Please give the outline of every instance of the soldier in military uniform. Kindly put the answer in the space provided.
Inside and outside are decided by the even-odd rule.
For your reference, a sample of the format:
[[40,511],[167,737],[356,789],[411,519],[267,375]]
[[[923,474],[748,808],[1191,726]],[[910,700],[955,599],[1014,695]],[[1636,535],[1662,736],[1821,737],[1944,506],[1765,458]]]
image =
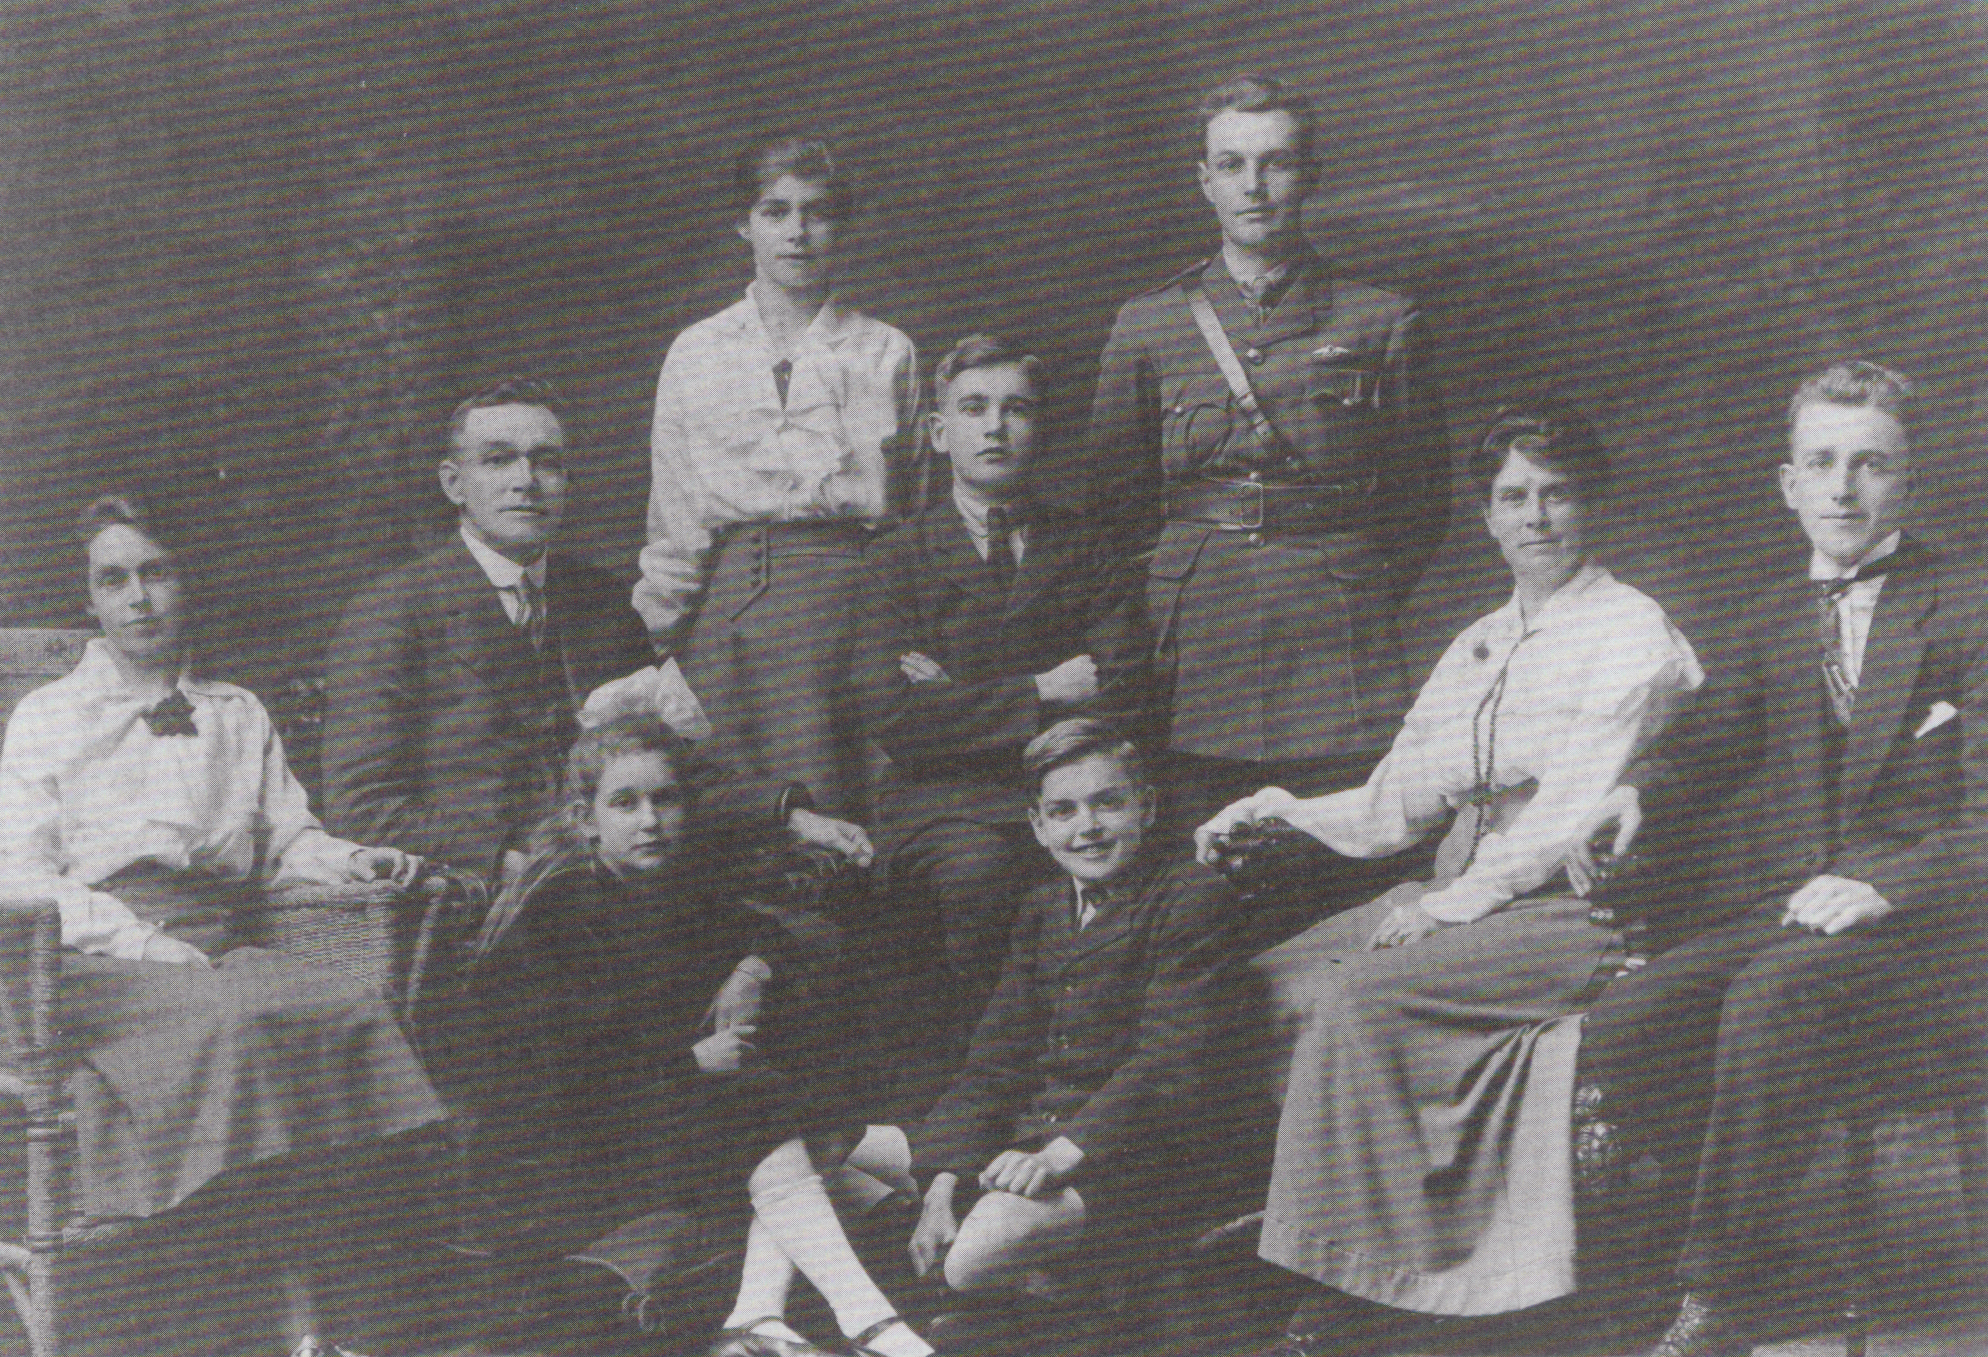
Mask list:
[[1223,229],[1222,251],[1122,307],[1102,356],[1085,473],[1092,513],[1115,520],[1146,567],[1162,692],[1168,694],[1176,824],[1193,825],[1233,799],[1270,784],[1313,795],[1361,782],[1387,747],[1409,704],[1395,614],[1447,529],[1450,453],[1438,393],[1423,369],[1419,316],[1407,297],[1334,274],[1302,234],[1302,204],[1319,180],[1315,114],[1303,98],[1269,78],[1243,75],[1213,90],[1199,105],[1204,145],[1198,180]]

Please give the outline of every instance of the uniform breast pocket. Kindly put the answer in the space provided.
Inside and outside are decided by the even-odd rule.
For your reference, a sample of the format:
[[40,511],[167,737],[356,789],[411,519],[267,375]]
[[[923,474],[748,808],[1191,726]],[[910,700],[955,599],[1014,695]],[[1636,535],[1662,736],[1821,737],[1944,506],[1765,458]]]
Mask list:
[[1308,376],[1306,397],[1316,405],[1329,409],[1336,407],[1343,410],[1378,409],[1382,407],[1382,384],[1378,367],[1360,366],[1352,361],[1327,363],[1315,359]]
[[1162,411],[1162,453],[1168,472],[1191,471],[1220,456],[1228,449],[1238,432],[1227,389],[1194,380],[1171,384]]

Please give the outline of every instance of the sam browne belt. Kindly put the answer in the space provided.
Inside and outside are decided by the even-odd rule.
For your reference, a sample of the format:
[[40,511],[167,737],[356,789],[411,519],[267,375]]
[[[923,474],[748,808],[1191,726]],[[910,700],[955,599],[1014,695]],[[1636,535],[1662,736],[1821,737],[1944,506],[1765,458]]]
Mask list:
[[1208,524],[1231,530],[1314,533],[1355,531],[1370,527],[1370,503],[1374,483],[1297,486],[1266,485],[1258,482],[1197,479],[1171,484],[1166,491],[1166,518],[1170,521]]

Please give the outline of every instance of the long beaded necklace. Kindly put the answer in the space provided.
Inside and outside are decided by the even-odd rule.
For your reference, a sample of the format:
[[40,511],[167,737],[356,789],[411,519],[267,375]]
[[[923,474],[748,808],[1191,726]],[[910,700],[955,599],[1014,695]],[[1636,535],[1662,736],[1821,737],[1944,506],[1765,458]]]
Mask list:
[[1540,632],[1535,629],[1524,631],[1508,652],[1492,682],[1474,712],[1471,725],[1472,743],[1473,785],[1469,801],[1475,812],[1470,849],[1456,875],[1460,876],[1468,871],[1491,827],[1490,806],[1495,796],[1497,722],[1508,682],[1510,667],[1520,647]]

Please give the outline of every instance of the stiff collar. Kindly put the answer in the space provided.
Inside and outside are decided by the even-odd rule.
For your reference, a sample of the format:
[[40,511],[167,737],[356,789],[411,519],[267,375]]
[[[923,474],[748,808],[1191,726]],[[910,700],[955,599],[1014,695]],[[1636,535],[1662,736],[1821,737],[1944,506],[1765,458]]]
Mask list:
[[1538,631],[1552,625],[1570,611],[1579,609],[1588,594],[1599,586],[1613,583],[1613,576],[1607,569],[1590,562],[1582,565],[1572,577],[1551,595],[1537,616],[1526,618],[1523,612],[1516,589],[1507,603],[1486,617],[1485,622],[1508,627],[1516,631]]
[[533,584],[543,591],[546,574],[547,553],[542,551],[538,558],[529,566],[522,566],[491,547],[473,534],[465,523],[459,530],[462,541],[494,588],[501,590],[516,589],[521,578],[529,576]]
[[[991,501],[956,480],[953,484],[953,502],[972,536],[981,540],[986,537],[989,510],[994,507]],[[1002,506],[1013,521],[1011,530],[1020,526],[1020,520],[1024,517],[1020,503],[1012,502]]]
[[1852,577],[1867,566],[1896,552],[1902,540],[1902,531],[1894,531],[1875,545],[1856,562],[1848,567],[1842,566],[1819,551],[1812,552],[1808,569],[1808,578],[1812,581],[1828,581]]
[[1099,883],[1089,883],[1070,876],[1070,899],[1080,907],[1087,898],[1097,907],[1101,918],[1108,908],[1115,908],[1143,893],[1162,865],[1162,855],[1154,846],[1146,845],[1132,863],[1111,880]]
[[[1323,261],[1307,244],[1263,276],[1287,286],[1323,268]],[[1238,278],[1230,265],[1226,247],[1216,252],[1215,261],[1227,277],[1240,289],[1243,284],[1251,280]]]

